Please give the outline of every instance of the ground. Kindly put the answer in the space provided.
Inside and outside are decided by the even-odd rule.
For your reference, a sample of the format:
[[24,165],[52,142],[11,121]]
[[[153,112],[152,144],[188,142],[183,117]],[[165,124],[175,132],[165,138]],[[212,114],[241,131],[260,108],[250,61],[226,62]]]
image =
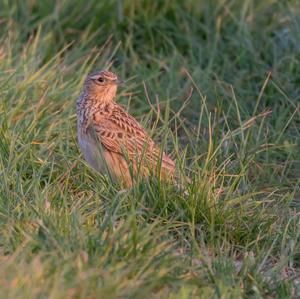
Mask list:
[[[300,1],[249,0],[149,1],[128,0],[120,1],[8,1],[0,0],[0,282],[0,298],[300,298],[300,100]],[[176,160],[182,188],[178,188],[169,183],[159,183],[154,176],[125,191],[88,167],[81,154],[77,144],[75,105],[85,77],[89,72],[110,67],[126,83],[119,91],[118,101],[145,126],[156,142],[160,142],[170,156]]]

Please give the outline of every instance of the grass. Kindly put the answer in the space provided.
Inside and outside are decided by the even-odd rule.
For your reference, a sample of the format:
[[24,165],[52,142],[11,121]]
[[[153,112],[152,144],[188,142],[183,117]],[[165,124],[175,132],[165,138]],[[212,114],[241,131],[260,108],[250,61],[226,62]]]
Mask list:
[[[237,1],[229,0],[199,1],[88,1],[10,1],[0,0],[0,271],[0,298],[285,298],[300,298],[300,169],[300,114],[299,110],[300,80],[300,7],[297,1]],[[143,123],[156,141],[164,141],[167,152],[175,159],[188,195],[168,184],[161,184],[153,177],[124,192],[88,167],[80,153],[76,137],[75,103],[87,72],[110,66],[126,82],[126,86],[121,89],[118,100]],[[191,183],[185,183],[185,176],[191,177]]]

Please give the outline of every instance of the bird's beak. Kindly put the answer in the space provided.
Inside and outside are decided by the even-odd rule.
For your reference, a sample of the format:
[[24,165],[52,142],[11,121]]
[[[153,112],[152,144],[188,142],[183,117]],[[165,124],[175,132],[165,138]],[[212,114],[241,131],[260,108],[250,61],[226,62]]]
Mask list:
[[114,82],[118,85],[121,85],[125,82],[123,81],[119,79],[118,79]]

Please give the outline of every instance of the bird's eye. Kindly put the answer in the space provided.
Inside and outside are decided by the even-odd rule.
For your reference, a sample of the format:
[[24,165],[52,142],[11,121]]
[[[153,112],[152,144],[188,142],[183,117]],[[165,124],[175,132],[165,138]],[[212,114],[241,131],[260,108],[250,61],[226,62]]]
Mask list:
[[104,82],[104,78],[103,77],[99,77],[98,79],[98,83],[99,82],[103,83]]

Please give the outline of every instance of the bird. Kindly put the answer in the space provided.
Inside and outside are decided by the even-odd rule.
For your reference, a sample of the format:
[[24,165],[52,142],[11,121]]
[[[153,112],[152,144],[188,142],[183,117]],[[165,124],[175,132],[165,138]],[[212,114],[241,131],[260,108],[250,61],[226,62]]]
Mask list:
[[113,182],[117,182],[126,188],[132,187],[135,181],[136,176],[148,177],[152,172],[159,177],[160,180],[172,180],[175,172],[175,161],[170,158],[153,140],[142,125],[116,102],[117,88],[122,82],[115,73],[106,70],[101,70],[88,75],[84,82],[82,91],[77,101],[76,107],[77,117],[77,132],[79,145],[85,159],[91,167],[102,174],[107,174],[111,178]]

